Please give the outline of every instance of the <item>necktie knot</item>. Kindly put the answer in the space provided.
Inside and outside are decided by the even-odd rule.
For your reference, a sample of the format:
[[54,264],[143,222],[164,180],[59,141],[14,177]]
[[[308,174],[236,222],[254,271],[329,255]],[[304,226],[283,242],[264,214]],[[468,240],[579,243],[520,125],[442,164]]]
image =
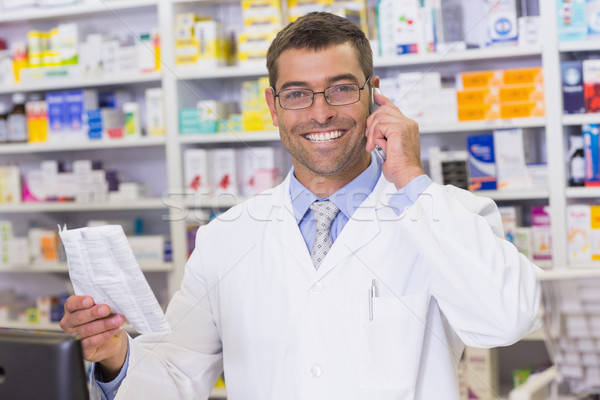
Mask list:
[[332,202],[328,200],[323,201],[316,201],[309,206],[313,212],[315,217],[316,235],[311,254],[311,258],[313,261],[315,268],[318,269],[333,243],[330,231],[331,224],[339,212],[338,207]]
[[335,204],[329,200],[322,201],[316,201],[312,203],[310,207],[313,212],[315,217],[316,227],[317,231],[325,231],[329,230],[332,222],[335,218],[339,212],[339,208]]

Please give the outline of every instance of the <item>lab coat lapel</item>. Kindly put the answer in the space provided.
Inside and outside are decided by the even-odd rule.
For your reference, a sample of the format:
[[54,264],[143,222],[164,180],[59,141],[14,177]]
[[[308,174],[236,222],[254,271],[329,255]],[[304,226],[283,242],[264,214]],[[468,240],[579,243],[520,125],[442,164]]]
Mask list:
[[281,248],[283,253],[287,253],[303,271],[311,283],[315,280],[317,272],[314,267],[310,255],[295,218],[289,192],[290,176],[289,174],[282,184],[278,186],[273,196],[272,211],[274,228],[276,231],[275,237]]
[[356,255],[356,252],[376,237],[380,232],[380,222],[378,216],[378,210],[386,206],[384,201],[386,194],[395,189],[384,177],[382,173],[373,191],[355,212],[346,224],[319,268],[319,274],[326,274],[339,265],[342,265],[346,259],[351,256],[356,257],[360,264],[365,264],[369,261],[362,259]]

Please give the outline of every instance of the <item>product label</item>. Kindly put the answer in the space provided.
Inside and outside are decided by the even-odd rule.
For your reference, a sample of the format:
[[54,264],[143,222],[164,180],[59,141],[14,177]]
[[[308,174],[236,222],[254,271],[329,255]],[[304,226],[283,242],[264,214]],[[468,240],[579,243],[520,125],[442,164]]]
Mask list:
[[27,141],[28,137],[26,116],[21,114],[13,114],[8,117],[8,141]]
[[479,136],[472,136],[467,138],[468,155],[470,176],[469,190],[493,190],[497,189],[496,176],[496,168],[494,154],[493,135],[481,135]]
[[7,121],[4,119],[0,119],[0,142],[4,142],[8,141],[8,130]]

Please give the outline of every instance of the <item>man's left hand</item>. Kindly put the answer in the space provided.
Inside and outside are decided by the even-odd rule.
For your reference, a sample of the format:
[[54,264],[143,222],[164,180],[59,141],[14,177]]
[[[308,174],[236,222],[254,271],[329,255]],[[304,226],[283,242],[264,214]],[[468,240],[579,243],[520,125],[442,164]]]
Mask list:
[[423,174],[420,156],[420,136],[417,122],[408,118],[392,103],[390,99],[379,93],[374,92],[374,100],[380,107],[368,117],[366,124],[367,145],[366,150],[370,152],[374,150],[376,145],[380,146],[387,154],[386,160],[383,164],[382,168],[385,178],[394,184],[398,190],[404,187],[413,179]]

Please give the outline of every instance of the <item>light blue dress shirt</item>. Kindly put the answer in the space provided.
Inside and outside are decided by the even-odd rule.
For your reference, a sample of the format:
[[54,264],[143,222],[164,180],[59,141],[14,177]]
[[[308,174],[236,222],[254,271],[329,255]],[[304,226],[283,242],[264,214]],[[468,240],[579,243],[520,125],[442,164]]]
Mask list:
[[[331,235],[334,242],[348,221],[366,198],[370,195],[382,174],[381,160],[372,153],[371,162],[367,169],[352,181],[327,198],[319,198],[297,180],[292,169],[290,184],[290,192],[294,214],[307,247],[310,253],[316,235],[315,218],[310,206],[315,201],[330,200],[338,207],[340,211],[332,222],[330,229]],[[395,195],[390,197],[389,204],[398,215],[407,207],[415,203],[418,197],[432,182],[428,176],[422,175],[412,180],[405,188],[398,191]]]
[[[348,184],[327,198],[319,198],[297,180],[292,169],[290,180],[290,193],[295,217],[309,252],[311,251],[316,233],[314,214],[310,207],[314,201],[329,199],[340,209],[331,226],[331,235],[334,242],[352,215],[373,190],[382,173],[381,160],[372,153],[371,162],[367,169]],[[391,197],[388,203],[398,215],[416,201],[421,193],[433,182],[427,175],[421,175],[413,180],[405,187]],[[102,378],[98,369],[94,367],[92,372],[102,392],[102,400],[113,400],[122,381],[126,375],[129,359],[129,349],[127,357],[119,375],[110,382],[101,382]]]

